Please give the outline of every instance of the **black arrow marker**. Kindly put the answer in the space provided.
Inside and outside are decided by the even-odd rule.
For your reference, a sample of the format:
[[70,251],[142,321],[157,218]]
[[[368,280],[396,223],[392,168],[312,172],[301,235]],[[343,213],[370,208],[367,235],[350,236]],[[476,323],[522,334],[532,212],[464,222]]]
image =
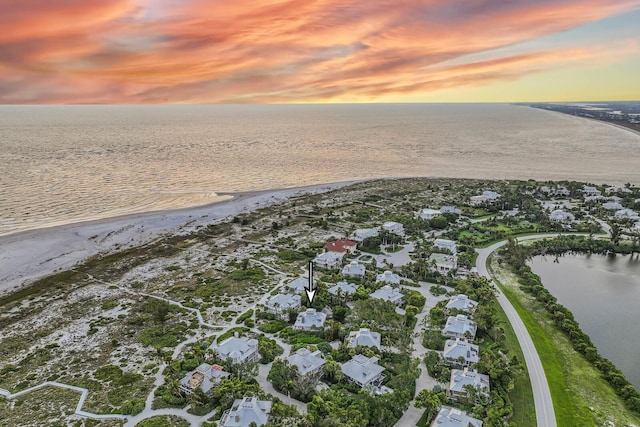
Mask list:
[[315,296],[316,290],[315,285],[313,279],[313,263],[311,260],[309,263],[309,283],[307,288],[305,288],[306,294],[308,298],[310,304],[313,303],[313,300]]

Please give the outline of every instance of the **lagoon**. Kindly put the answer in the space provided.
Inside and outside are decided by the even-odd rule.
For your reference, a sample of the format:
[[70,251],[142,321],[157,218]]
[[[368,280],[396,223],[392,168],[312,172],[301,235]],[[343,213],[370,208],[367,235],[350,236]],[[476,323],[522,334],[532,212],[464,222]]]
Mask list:
[[558,300],[562,304],[572,311],[582,330],[589,335],[601,354],[622,370],[627,378],[636,388],[640,390],[640,367],[636,364],[640,357],[640,258],[637,254],[633,256],[609,255],[564,255],[555,262],[555,257],[535,257],[530,263],[532,270],[541,277],[543,284]]

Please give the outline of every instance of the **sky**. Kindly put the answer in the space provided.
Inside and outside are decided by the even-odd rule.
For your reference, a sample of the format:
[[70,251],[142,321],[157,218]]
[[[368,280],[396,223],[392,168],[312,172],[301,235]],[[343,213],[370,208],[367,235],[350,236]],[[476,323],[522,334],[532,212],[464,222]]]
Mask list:
[[0,0],[0,104],[98,104],[445,102],[498,102],[640,100],[640,0],[296,0]]

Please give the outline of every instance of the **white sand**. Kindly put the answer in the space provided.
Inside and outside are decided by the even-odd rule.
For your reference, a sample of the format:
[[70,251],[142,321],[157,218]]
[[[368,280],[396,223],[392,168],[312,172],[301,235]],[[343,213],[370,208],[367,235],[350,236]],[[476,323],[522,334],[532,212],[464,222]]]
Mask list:
[[0,296],[25,286],[37,279],[59,270],[68,269],[91,256],[145,243],[165,235],[191,231],[201,225],[205,225],[291,197],[306,193],[323,192],[351,184],[355,181],[343,182],[292,188],[231,194],[232,199],[208,205],[177,210],[145,213],[38,229],[0,236]]

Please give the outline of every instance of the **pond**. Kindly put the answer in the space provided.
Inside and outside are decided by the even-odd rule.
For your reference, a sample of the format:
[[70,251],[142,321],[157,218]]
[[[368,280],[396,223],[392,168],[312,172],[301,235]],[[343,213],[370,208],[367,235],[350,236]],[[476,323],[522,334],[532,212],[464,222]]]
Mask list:
[[557,263],[552,256],[534,258],[529,264],[534,272],[540,276],[545,287],[557,298],[558,302],[572,311],[582,330],[589,335],[601,354],[612,361],[635,387],[640,390],[640,368],[637,363],[640,359],[640,256],[566,255],[559,258]]

